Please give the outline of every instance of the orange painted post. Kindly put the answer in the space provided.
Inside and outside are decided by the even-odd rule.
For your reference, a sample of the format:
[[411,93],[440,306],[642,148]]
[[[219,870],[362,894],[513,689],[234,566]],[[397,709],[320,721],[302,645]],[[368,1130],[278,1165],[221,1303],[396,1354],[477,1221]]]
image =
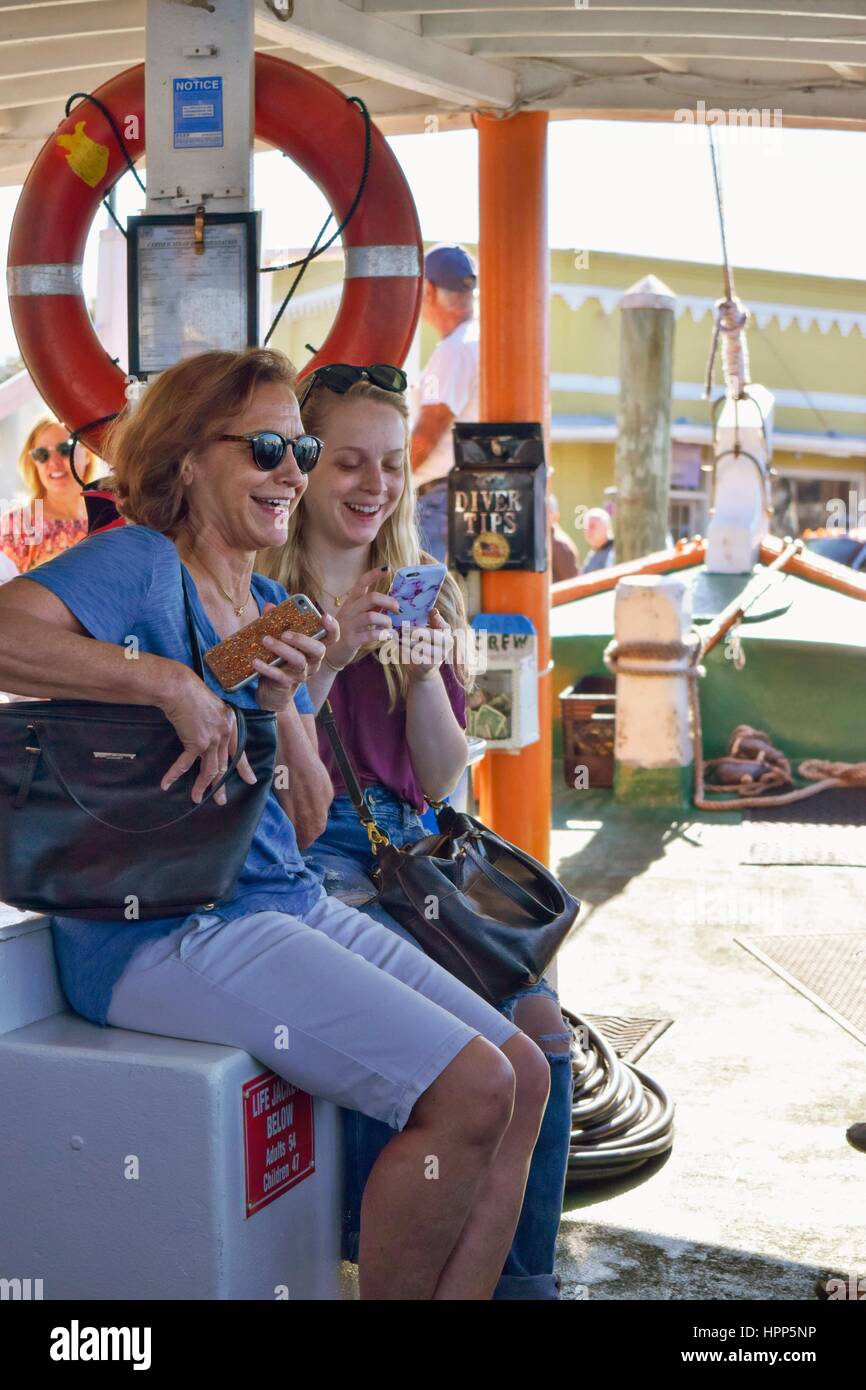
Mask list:
[[[539,421],[544,427],[549,460],[549,256],[547,226],[547,112],[524,112],[508,118],[475,117],[479,141],[479,183],[480,411],[482,420]],[[538,636],[540,741],[519,752],[496,752],[485,757],[477,774],[481,817],[499,833],[544,861],[548,861],[551,811],[552,704],[549,662],[550,573],[514,571],[482,574],[482,605],[485,612],[519,612],[531,618]]]

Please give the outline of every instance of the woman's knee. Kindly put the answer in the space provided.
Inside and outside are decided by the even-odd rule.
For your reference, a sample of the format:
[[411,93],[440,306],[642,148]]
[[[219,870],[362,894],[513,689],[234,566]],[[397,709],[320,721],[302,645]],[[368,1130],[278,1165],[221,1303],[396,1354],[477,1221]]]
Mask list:
[[458,1131],[466,1143],[486,1147],[497,1146],[510,1123],[515,1103],[516,1080],[515,1069],[503,1051],[479,1036],[462,1049],[418,1100],[412,1110],[408,1124],[444,1125],[451,1133]]
[[552,994],[532,993],[518,998],[513,1010],[513,1022],[548,1055],[570,1054],[573,1040],[571,1029],[563,1016],[557,999]]
[[521,1032],[509,1039],[503,1049],[515,1073],[515,1107],[543,1115],[550,1091],[550,1066],[539,1046],[530,1038]]

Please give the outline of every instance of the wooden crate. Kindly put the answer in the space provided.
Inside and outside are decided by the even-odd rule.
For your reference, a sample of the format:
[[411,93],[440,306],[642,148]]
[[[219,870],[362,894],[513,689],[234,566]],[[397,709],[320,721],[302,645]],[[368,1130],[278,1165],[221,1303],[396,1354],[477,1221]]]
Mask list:
[[586,766],[590,787],[611,787],[613,782],[615,722],[615,681],[613,677],[586,676],[575,685],[561,692],[559,696],[563,739],[563,771],[566,785],[574,788],[576,767]]

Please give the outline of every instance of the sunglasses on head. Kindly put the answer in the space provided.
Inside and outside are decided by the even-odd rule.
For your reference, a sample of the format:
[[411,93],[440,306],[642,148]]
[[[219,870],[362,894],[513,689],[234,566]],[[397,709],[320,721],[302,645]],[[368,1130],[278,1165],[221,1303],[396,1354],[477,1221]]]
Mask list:
[[71,440],[64,440],[50,448],[43,446],[34,447],[29,451],[31,459],[37,463],[43,464],[47,462],[53,452],[64,458],[68,458],[72,455],[73,444]]
[[386,391],[397,393],[405,392],[407,385],[407,377],[401,368],[386,364],[374,364],[366,367],[349,364],[337,363],[320,367],[314,370],[310,377],[311,382],[320,381],[330,390],[339,394],[344,394],[359,381],[366,380]]
[[290,448],[301,473],[307,474],[312,471],[318,461],[324,442],[314,435],[303,434],[295,438],[287,438],[275,431],[266,430],[242,435],[224,434],[217,437],[222,440],[245,442],[249,444],[255,464],[264,471],[272,471],[282,463]]

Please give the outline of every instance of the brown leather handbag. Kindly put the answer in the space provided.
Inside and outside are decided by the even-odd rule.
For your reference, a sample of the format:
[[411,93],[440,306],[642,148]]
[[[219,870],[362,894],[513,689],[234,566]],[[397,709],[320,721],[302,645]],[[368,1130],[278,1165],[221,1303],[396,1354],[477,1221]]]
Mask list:
[[442,803],[433,803],[439,831],[399,849],[375,823],[338,732],[328,700],[317,717],[328,738],[355,809],[370,838],[376,860],[373,875],[378,891],[376,902],[407,929],[426,954],[493,1005],[539,981],[573,926],[581,906],[546,867],[471,816]]

